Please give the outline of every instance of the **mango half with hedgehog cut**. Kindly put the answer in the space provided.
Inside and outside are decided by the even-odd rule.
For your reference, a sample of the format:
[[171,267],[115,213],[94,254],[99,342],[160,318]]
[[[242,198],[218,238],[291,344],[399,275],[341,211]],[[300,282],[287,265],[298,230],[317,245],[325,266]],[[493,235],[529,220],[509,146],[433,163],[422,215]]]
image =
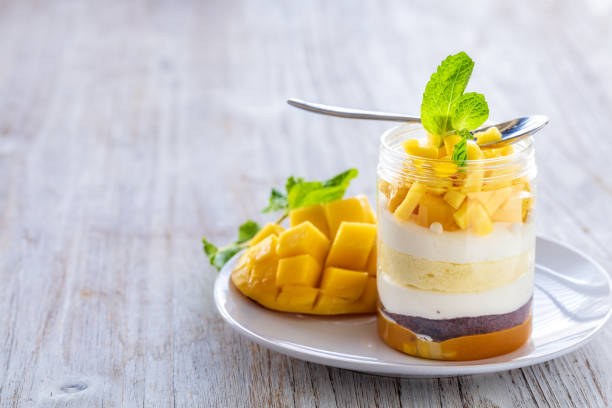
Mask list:
[[[337,201],[328,205],[308,207],[289,214],[292,226],[285,230],[275,224],[267,224],[253,240],[254,242],[241,257],[231,275],[231,279],[240,292],[267,308],[280,311],[321,315],[364,313],[375,313],[377,298],[376,275],[376,228],[374,214],[366,198],[362,196]],[[299,220],[303,222],[292,225]]]

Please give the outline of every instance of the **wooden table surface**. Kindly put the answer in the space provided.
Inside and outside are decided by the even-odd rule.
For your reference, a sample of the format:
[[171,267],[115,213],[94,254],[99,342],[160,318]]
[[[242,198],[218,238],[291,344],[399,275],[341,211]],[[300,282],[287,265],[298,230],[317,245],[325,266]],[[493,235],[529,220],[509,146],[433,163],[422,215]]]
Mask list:
[[1,1],[0,7],[0,406],[113,406],[337,406],[500,407],[544,405],[601,407],[612,404],[612,325],[585,347],[564,357],[532,367],[483,376],[435,379],[380,378],[292,359],[245,340],[224,323],[213,305],[212,288],[216,275],[201,250],[202,235],[221,243],[234,238],[236,227],[247,218],[268,219],[260,213],[271,186],[281,187],[289,174],[321,179],[352,166],[362,172],[349,191],[374,197],[378,136],[389,124],[333,119],[300,112],[285,105],[285,97],[296,96],[332,104],[419,113],[421,93],[430,73],[446,55],[465,49],[477,63],[469,88],[486,93],[494,121],[536,112],[550,115],[551,125],[538,136],[538,233],[579,247],[612,271],[612,179],[610,175],[612,148],[612,1],[417,2],[287,1],[93,1]]

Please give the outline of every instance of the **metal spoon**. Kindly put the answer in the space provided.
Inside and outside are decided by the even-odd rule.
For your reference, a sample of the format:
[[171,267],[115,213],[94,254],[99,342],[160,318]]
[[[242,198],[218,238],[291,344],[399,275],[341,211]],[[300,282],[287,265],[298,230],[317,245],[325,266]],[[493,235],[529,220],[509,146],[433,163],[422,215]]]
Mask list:
[[[313,112],[332,116],[355,119],[363,119],[404,122],[413,123],[422,123],[419,117],[402,114],[381,112],[339,107],[332,106],[309,102],[297,99],[291,98],[286,102],[295,107]],[[526,137],[535,133],[544,127],[549,121],[548,117],[541,115],[530,115],[532,116],[523,117],[493,125],[482,127],[472,132],[473,133],[485,131],[492,127],[497,127],[502,135],[502,140],[481,145],[486,147],[495,145],[499,147],[516,142]]]

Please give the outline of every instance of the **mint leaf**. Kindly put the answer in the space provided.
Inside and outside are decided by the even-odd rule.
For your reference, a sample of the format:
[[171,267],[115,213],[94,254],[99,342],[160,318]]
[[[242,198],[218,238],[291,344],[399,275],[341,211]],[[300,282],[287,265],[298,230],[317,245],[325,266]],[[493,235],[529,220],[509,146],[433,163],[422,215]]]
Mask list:
[[219,251],[214,258],[212,262],[213,266],[215,266],[217,270],[221,270],[221,268],[237,253],[239,252],[244,248],[236,245],[232,245]]
[[287,192],[289,192],[294,185],[305,182],[303,178],[295,178],[294,176],[290,176],[287,180],[285,187]]
[[463,167],[466,166],[466,161],[468,157],[467,152],[467,140],[473,138],[470,132],[466,130],[462,130],[457,133],[461,136],[461,140],[454,146],[454,148],[452,156],[452,160],[456,162],[459,167]]
[[240,225],[238,232],[238,239],[234,242],[224,247],[219,248],[204,238],[202,239],[203,243],[204,253],[208,256],[210,264],[219,270],[237,253],[247,246],[248,241],[252,239],[255,234],[260,230],[260,226],[255,221],[250,220]]
[[470,57],[464,51],[460,53],[448,56],[438,67],[436,72],[432,75],[424,91],[421,109],[421,120],[424,127],[429,133],[444,136],[452,130],[451,123],[451,118],[454,104],[464,92],[472,72],[474,64]]
[[452,132],[462,136],[461,141],[456,144],[451,158],[461,167],[466,166],[467,154],[467,140],[473,138],[469,131],[477,128],[488,119],[489,111],[488,105],[483,95],[475,92],[464,94],[465,89],[472,73],[474,64],[470,57],[464,51],[457,54],[448,56],[438,67],[435,73],[431,77],[424,92],[421,108],[421,120],[424,128],[431,134],[441,136],[440,145],[447,135]]
[[353,178],[357,177],[358,173],[357,169],[350,169],[322,182],[316,181],[306,182],[299,178],[300,182],[292,183],[287,184],[291,186],[287,194],[289,209],[295,209],[310,206],[316,204],[322,204],[341,199],[343,198],[345,192]]
[[269,200],[268,206],[261,211],[264,213],[273,212],[283,210],[288,210],[288,205],[287,196],[283,194],[276,189],[272,188]]
[[489,113],[488,105],[483,94],[472,92],[461,95],[455,103],[452,114],[452,128],[456,130],[474,130],[484,123],[488,117]]
[[202,240],[203,242],[203,246],[205,254],[207,255],[212,266],[213,264],[214,266],[214,259],[218,251],[218,248],[204,238]]
[[239,227],[238,238],[236,242],[238,244],[248,241],[254,237],[260,229],[260,226],[255,222],[251,220],[248,220]]

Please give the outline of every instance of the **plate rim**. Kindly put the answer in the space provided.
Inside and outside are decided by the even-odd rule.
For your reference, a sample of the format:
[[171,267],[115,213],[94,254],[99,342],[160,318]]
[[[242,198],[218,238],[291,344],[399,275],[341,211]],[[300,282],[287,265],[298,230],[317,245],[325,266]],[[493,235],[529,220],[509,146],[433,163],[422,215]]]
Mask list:
[[[262,346],[288,356],[302,360],[319,364],[371,374],[398,377],[438,377],[483,374],[516,369],[542,363],[572,352],[588,343],[606,324],[612,316],[612,303],[605,316],[595,328],[583,338],[574,344],[553,352],[536,357],[500,362],[464,365],[424,365],[389,363],[378,361],[357,361],[350,358],[338,356],[321,356],[318,351],[313,351],[286,343],[280,345],[274,340],[258,334],[250,330],[234,319],[227,309],[222,304],[222,293],[226,281],[229,286],[231,272],[229,268],[244,251],[242,250],[229,260],[219,273],[214,283],[214,297],[215,305],[224,320],[235,330],[240,334]],[[589,255],[572,246],[542,235],[537,235],[537,240],[542,240],[560,246],[581,256],[595,267],[599,273],[605,276],[609,289],[612,290],[612,279],[605,269]],[[252,307],[261,307],[253,303]]]

